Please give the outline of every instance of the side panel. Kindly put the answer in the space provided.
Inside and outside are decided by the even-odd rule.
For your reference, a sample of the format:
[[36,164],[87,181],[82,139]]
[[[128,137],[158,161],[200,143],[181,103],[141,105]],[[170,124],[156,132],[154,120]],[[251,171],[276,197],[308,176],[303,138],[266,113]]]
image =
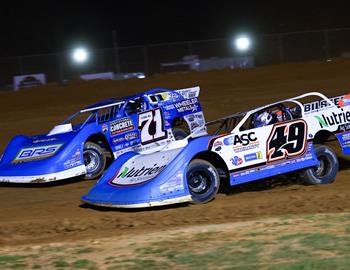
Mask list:
[[231,177],[231,185],[239,184],[263,178],[316,165],[319,163],[313,152],[312,143],[307,141],[308,129],[308,124],[303,120],[294,120],[291,121],[235,133],[218,138],[213,142],[211,151],[218,153],[224,160],[230,172]]

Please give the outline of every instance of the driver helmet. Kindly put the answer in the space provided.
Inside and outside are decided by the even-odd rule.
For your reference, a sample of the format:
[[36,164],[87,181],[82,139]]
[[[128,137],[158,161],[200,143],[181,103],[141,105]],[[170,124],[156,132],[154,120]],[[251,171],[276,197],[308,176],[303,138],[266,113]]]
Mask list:
[[257,116],[254,121],[254,125],[256,128],[266,126],[272,123],[273,118],[272,114],[266,111],[258,115]]

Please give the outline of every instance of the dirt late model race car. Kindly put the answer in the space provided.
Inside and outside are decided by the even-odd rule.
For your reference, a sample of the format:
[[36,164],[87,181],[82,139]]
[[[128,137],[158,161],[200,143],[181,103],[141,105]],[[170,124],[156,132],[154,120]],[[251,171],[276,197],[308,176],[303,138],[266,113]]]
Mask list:
[[330,99],[319,93],[315,92],[267,105],[247,112],[232,115],[205,124],[209,129],[216,126],[215,134],[192,139],[191,135],[184,139],[170,143],[158,151],[147,154],[142,154],[131,152],[122,155],[113,163],[96,184],[81,200],[86,203],[101,206],[127,208],[135,208],[164,205],[183,202],[206,203],[214,197],[223,181],[232,186],[293,171],[297,171],[306,184],[324,184],[333,182],[339,169],[337,154],[326,144],[332,139],[338,141],[345,155],[350,155],[350,111],[349,96],[342,96]]
[[[203,113],[198,98],[200,90],[198,87],[178,90],[155,89],[136,95],[119,99],[111,99],[100,102],[78,112],[70,117],[61,124],[55,127],[47,134],[29,137],[20,135],[14,137],[9,143],[0,160],[0,182],[21,183],[37,183],[53,181],[83,175],[85,179],[94,179],[101,175],[107,165],[107,158],[114,159],[123,153],[130,151],[142,152],[178,139],[182,139],[199,126],[203,126],[205,122]],[[201,135],[207,134],[206,129],[201,129]]]

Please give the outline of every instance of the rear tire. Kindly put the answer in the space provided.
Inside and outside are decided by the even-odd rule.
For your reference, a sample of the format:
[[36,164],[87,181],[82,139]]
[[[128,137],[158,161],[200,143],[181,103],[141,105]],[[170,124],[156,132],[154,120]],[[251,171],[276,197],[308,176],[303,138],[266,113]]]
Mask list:
[[328,184],[332,183],[335,179],[339,168],[339,164],[338,159],[336,155],[332,149],[324,145],[315,145],[314,150],[317,157],[320,162],[320,165],[305,169],[301,174],[302,181],[307,185]]
[[193,200],[192,203],[196,204],[205,203],[212,200],[215,196],[219,189],[220,185],[220,178],[218,173],[215,167],[210,163],[204,160],[199,159],[195,159],[190,162],[186,175],[188,188]]
[[86,173],[83,178],[87,180],[94,179],[95,179],[102,175],[103,171],[105,170],[106,164],[106,157],[103,149],[97,144],[90,142],[86,142],[84,146],[84,153],[83,151],[84,162],[86,169]]

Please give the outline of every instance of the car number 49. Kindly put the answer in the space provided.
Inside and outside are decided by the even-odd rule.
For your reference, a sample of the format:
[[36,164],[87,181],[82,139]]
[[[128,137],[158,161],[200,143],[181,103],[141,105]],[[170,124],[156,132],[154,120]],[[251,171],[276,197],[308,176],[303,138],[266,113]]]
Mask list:
[[305,121],[301,120],[294,121],[275,125],[272,130],[270,135],[267,141],[267,160],[271,162],[272,161],[283,159],[290,157],[294,157],[299,156],[304,154],[306,149],[307,143],[307,125]]

